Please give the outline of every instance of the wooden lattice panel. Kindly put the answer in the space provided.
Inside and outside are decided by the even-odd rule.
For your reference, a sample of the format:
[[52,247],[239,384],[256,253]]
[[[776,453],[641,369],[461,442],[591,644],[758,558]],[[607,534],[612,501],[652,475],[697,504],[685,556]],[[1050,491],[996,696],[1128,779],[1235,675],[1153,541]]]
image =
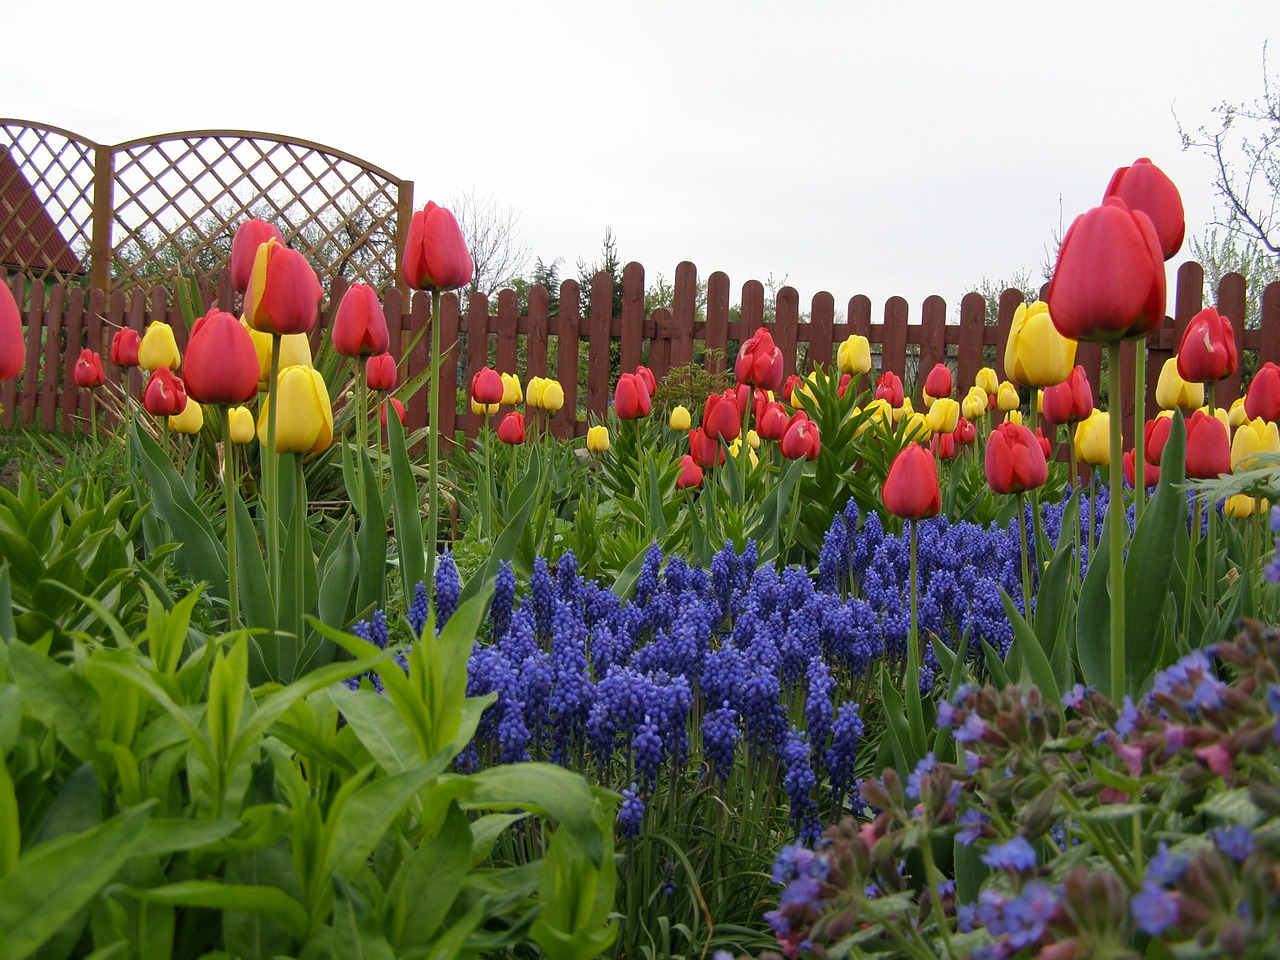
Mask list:
[[96,145],[68,131],[11,120],[0,121],[0,204],[0,267],[33,279],[68,283],[86,274],[92,233],[94,166]]
[[261,133],[207,131],[168,135],[115,146],[114,215],[112,243],[112,286],[119,288],[176,274],[209,276],[225,268],[235,227],[250,216],[274,222],[292,247],[306,253],[327,289],[333,278],[366,283],[381,289],[395,283],[397,207],[404,184],[397,178],[352,156],[306,141],[286,141]]

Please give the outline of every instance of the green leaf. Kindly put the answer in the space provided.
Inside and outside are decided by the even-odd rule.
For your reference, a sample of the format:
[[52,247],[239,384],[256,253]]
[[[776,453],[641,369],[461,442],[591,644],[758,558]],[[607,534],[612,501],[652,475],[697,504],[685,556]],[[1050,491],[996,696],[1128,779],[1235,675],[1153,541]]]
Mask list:
[[276,887],[227,884],[206,880],[190,880],[142,890],[123,886],[120,891],[142,902],[257,914],[271,918],[283,924],[295,939],[300,941],[306,937],[309,926],[307,913],[299,902]]
[[139,840],[153,802],[126,811],[86,832],[62,837],[29,850],[20,859],[15,869],[0,879],[0,960],[21,960],[28,957],[92,900],[113,877],[131,855]]
[[237,820],[195,820],[179,818],[151,818],[146,823],[138,841],[133,856],[162,857],[175,852],[194,850],[214,844],[239,830],[241,825]]
[[534,457],[529,463],[529,470],[517,484],[512,495],[512,501],[521,505],[508,520],[508,525],[496,539],[488,559],[476,570],[463,588],[459,598],[459,607],[483,589],[489,588],[498,571],[501,562],[510,560],[514,556],[534,506],[541,499],[537,496],[541,474],[540,462]]
[[347,877],[352,876],[365,867],[368,856],[415,794],[438,774],[437,770],[425,764],[401,773],[377,779],[362,785],[352,792],[337,814],[336,819],[325,826],[328,836],[323,873]]
[[6,560],[0,563],[0,642],[13,643],[16,639],[10,583],[9,564]]
[[[334,934],[332,956],[346,958],[350,960],[395,960],[396,956],[382,930],[377,918],[366,897],[357,888],[338,875],[334,880],[336,895],[334,910]],[[389,421],[394,420],[398,422],[398,417],[388,417]]]
[[1011,682],[998,652],[986,640],[982,639],[982,647],[984,654],[984,663],[992,678],[993,683],[1000,689],[1010,686]]
[[[222,929],[224,945],[228,951],[247,960],[262,960],[291,952],[295,939],[286,925],[265,914],[231,910],[222,912]],[[286,841],[279,841],[265,847],[235,852],[226,857],[224,880],[227,884],[272,887],[294,898],[301,898],[296,872]]]
[[1110,662],[1110,624],[1109,573],[1110,560],[1108,547],[1112,512],[1108,510],[1094,555],[1089,558],[1089,564],[1081,589],[1076,616],[1076,659],[1086,684],[1099,690],[1110,690],[1111,667]]
[[275,630],[277,623],[275,603],[270,586],[259,537],[259,532],[238,490],[233,487],[233,508],[235,515],[237,542],[237,556],[236,560],[241,618],[245,626],[267,630]]
[[402,773],[422,759],[415,738],[396,708],[386,697],[370,689],[352,690],[340,685],[333,685],[326,692],[361,742],[386,774]]
[[10,669],[31,712],[54,733],[57,737],[75,756],[84,761],[96,759],[96,743],[98,731],[99,697],[92,684],[79,673],[61,665],[24,644],[16,643],[9,647]]
[[427,944],[436,933],[461,890],[471,865],[473,837],[468,819],[455,803],[450,803],[441,830],[410,854],[402,864],[388,892],[398,920],[399,932],[395,941],[399,949]]
[[1014,632],[1014,645],[1020,649],[1032,681],[1046,698],[1061,708],[1061,694],[1048,660],[1035,633],[1019,612],[1008,594],[1001,587],[1001,598]]

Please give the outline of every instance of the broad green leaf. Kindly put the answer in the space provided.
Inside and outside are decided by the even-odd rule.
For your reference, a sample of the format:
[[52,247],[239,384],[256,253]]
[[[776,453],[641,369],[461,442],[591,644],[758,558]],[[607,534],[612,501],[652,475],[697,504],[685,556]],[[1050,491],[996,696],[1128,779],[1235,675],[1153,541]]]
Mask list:
[[1086,684],[1098,690],[1110,690],[1111,667],[1110,662],[1110,608],[1108,575],[1110,564],[1108,548],[1112,515],[1108,510],[1094,555],[1089,558],[1089,565],[1080,591],[1076,622],[1076,657]]
[[188,880],[148,889],[119,888],[121,892],[143,902],[258,914],[269,917],[285,925],[295,939],[300,941],[306,937],[309,926],[307,913],[299,902],[276,887],[228,884],[207,880]]
[[326,825],[327,840],[323,874],[350,877],[363,868],[370,853],[417,792],[439,773],[426,764],[398,774],[382,777],[362,785],[352,792],[337,814],[336,820]]
[[[245,960],[263,960],[292,952],[294,938],[285,922],[278,921],[268,914],[229,910],[222,912],[222,931],[225,948]],[[263,886],[276,889],[293,898],[300,898],[300,890],[295,868],[286,841],[279,841],[265,847],[231,853],[226,859],[223,879],[230,884],[254,887]]]
[[403,772],[422,759],[415,738],[395,706],[385,697],[372,690],[352,690],[340,685],[334,685],[326,691],[360,741],[386,774],[393,774]]
[[462,884],[471,866],[473,838],[468,818],[451,802],[440,831],[408,856],[401,865],[388,892],[399,927],[396,943],[399,949],[424,945],[435,935],[462,888]]
[[391,487],[397,550],[401,573],[402,588],[407,596],[417,583],[425,581],[426,561],[424,539],[420,512],[422,500],[409,460],[402,426],[398,417],[388,417],[387,430],[391,469]]
[[24,644],[16,643],[9,647],[10,669],[31,712],[52,731],[65,746],[81,760],[90,761],[96,758],[95,744],[98,734],[99,697],[92,684],[79,673],[60,664]]
[[240,829],[241,825],[237,820],[196,820],[181,818],[152,818],[147,821],[135,847],[134,856],[151,856],[162,857],[175,852],[193,850],[208,846],[228,837]]
[[9,565],[8,561],[0,561],[0,642],[11,643],[16,640],[16,635],[13,617],[13,608],[11,596]]
[[1045,697],[1055,704],[1061,709],[1061,694],[1047,657],[1035,633],[1019,612],[1010,597],[1002,588],[1001,598],[1014,632],[1014,644],[1020,649],[1031,679]]
[[[341,957],[345,960],[395,960],[396,956],[385,936],[377,917],[364,894],[341,876],[335,876],[334,932],[332,956]],[[398,421],[397,416],[388,419]]]

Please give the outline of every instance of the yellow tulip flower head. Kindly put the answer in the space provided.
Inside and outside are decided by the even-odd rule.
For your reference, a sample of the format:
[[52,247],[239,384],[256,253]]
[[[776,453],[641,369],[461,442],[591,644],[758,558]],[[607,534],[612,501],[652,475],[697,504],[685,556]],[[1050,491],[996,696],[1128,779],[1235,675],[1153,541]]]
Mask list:
[[470,409],[472,413],[487,416],[495,414],[500,410],[500,403],[487,404],[481,403],[472,398],[470,401]]
[[927,418],[930,429],[933,433],[950,433],[955,430],[961,411],[959,402],[949,397],[941,397],[933,400],[928,413]]
[[1229,409],[1229,420],[1230,426],[1234,429],[1239,427],[1248,420],[1247,414],[1245,411],[1245,397],[1238,397],[1231,405]]
[[1023,415],[1021,409],[1015,409],[1005,412],[1004,423],[1012,423],[1018,425],[1023,425]]
[[596,425],[589,428],[587,432],[586,441],[587,449],[593,453],[600,453],[608,450],[610,446],[610,437],[607,427],[603,425]]
[[1020,408],[1021,401],[1017,386],[1007,379],[1000,384],[997,394],[997,405],[1000,410],[1006,413]]
[[251,411],[245,406],[238,406],[230,409],[229,413],[231,437],[232,442],[238,444],[246,444],[253,438],[255,431],[254,417]]
[[1047,304],[1038,300],[1030,305],[1021,304],[1015,313],[1005,347],[1004,364],[1006,375],[1019,384],[1032,387],[1043,387],[1057,385],[1068,378],[1075,364],[1077,342],[1061,335],[1051,320]]
[[[964,417],[969,420],[976,421],[986,414],[990,394],[982,386],[976,385],[971,387],[961,402],[961,409]],[[996,393],[995,389],[991,393]]]
[[868,403],[865,409],[868,415],[862,422],[857,431],[857,435],[861,435],[866,430],[873,429],[878,425],[884,426],[894,423],[893,410],[887,399],[874,399]]
[[996,394],[999,388],[999,380],[994,369],[990,367],[984,367],[980,369],[975,377],[975,387],[981,390],[984,394],[991,395]]
[[910,440],[916,442],[927,442],[931,435],[931,430],[929,420],[926,414],[919,412],[913,412],[908,416],[904,435]]
[[163,321],[153,321],[148,327],[140,343],[138,355],[139,365],[151,373],[163,366],[175,371],[179,367],[181,360],[172,327]]
[[541,397],[541,408],[553,413],[561,409],[565,402],[564,390],[559,382],[552,379],[547,379],[543,386]]
[[546,382],[545,378],[536,376],[528,379],[525,397],[526,406],[533,409],[541,409],[541,400],[544,386]]
[[1088,417],[1080,421],[1076,428],[1073,443],[1076,460],[1094,466],[1108,466],[1110,462],[1110,437],[1109,414],[1096,408]]
[[673,431],[682,432],[687,432],[691,426],[691,415],[688,409],[682,405],[678,405],[671,412],[669,419],[669,426]]
[[[313,362],[307,333],[282,335],[280,343],[279,369],[295,365],[308,366]],[[259,390],[266,390],[270,376],[272,336],[254,329],[241,317],[241,323],[248,331],[253,342],[259,363]]]
[[200,404],[188,397],[186,405],[181,413],[168,418],[169,429],[173,432],[191,435],[198,434],[203,427],[203,414]]
[[752,429],[747,432],[747,439],[748,443],[753,450],[758,450],[761,444],[761,439],[757,431]]
[[[323,451],[333,440],[333,417],[331,405],[324,379],[319,372],[308,366],[292,365],[280,370],[276,386],[277,397],[276,448],[277,453],[311,453]],[[268,404],[263,403],[258,422],[258,436],[260,443],[265,444],[267,440],[267,418]]]
[[905,417],[909,418],[914,415],[915,411],[911,399],[905,396],[902,406],[892,409],[892,419],[895,426]]
[[500,404],[506,406],[513,406],[522,403],[524,399],[519,378],[513,373],[501,373],[501,377],[504,390]]
[[1231,518],[1245,518],[1269,509],[1268,501],[1259,499],[1245,494],[1238,494],[1227,498],[1224,504],[1224,514]]
[[1182,379],[1178,372],[1176,356],[1165,361],[1160,373],[1156,389],[1157,404],[1163,409],[1168,410],[1179,408],[1188,414],[1197,408],[1204,406],[1205,400],[1204,384],[1198,383],[1190,383]]
[[1260,417],[1242,424],[1236,431],[1231,443],[1231,466],[1233,471],[1242,467],[1246,469],[1259,463],[1255,455],[1262,453],[1280,453],[1280,434],[1275,423],[1269,422]]
[[837,365],[841,372],[855,376],[869,372],[871,368],[871,357],[869,341],[865,336],[854,334],[846,338],[839,346],[837,353]]

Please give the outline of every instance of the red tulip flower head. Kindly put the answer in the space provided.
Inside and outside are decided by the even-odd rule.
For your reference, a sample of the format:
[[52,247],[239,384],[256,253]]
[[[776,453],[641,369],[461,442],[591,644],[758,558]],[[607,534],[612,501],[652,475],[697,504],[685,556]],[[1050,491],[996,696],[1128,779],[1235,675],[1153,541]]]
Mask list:
[[651,397],[643,380],[634,374],[622,374],[615,387],[614,410],[620,420],[633,420],[648,416],[652,409]]
[[388,352],[375,356],[370,356],[366,362],[366,382],[370,389],[385,391],[393,389],[397,382],[397,368],[395,360]]
[[816,460],[820,452],[821,440],[818,426],[801,411],[793,415],[780,442],[779,448],[782,456],[788,459],[801,459]]
[[708,468],[724,463],[725,459],[725,451],[718,441],[706,434],[701,428],[689,430],[690,454],[695,462],[701,467]]
[[801,392],[804,385],[803,379],[795,374],[787,376],[780,392],[783,399],[790,402],[792,397],[797,395]]
[[473,376],[471,387],[471,398],[474,403],[488,405],[500,404],[505,392],[505,387],[499,373],[486,365]]
[[331,333],[334,347],[339,354],[352,357],[368,356],[385,354],[389,347],[389,333],[383,308],[374,289],[364,284],[354,284],[345,293],[336,313]]
[[891,513],[904,519],[923,519],[936,515],[941,507],[940,489],[937,478],[935,458],[927,449],[915,443],[908,443],[895,458],[891,465],[881,491],[882,500]]
[[966,445],[975,441],[977,432],[975,425],[969,420],[964,418],[960,418],[953,433],[956,444]]
[[497,436],[501,442],[511,445],[518,445],[524,443],[526,436],[526,427],[523,415],[518,412],[512,411],[505,416],[500,423],[497,430]]
[[878,379],[874,398],[887,400],[892,408],[896,409],[903,406],[904,398],[904,391],[902,383],[899,377],[891,371],[886,371]]
[[1025,426],[1007,422],[998,425],[988,438],[986,446],[985,467],[988,484],[995,493],[1004,494],[1021,493],[1040,486],[1047,481],[1048,471],[1045,453],[1037,437]]
[[255,218],[246,221],[238,227],[234,236],[231,250],[230,267],[233,287],[239,292],[244,293],[248,288],[258,250],[261,245],[273,239],[284,247],[285,241],[278,228],[264,220]]
[[842,374],[842,375],[837,387],[837,395],[840,399],[844,397],[848,388],[852,381],[852,377],[849,373]]
[[0,382],[14,378],[22,371],[25,360],[25,348],[20,311],[11,291],[6,284],[0,284]]
[[251,336],[246,328],[231,314],[214,308],[197,320],[192,329],[184,362],[184,377],[187,393],[200,403],[234,405],[244,403],[257,395],[260,370],[258,356]]
[[644,383],[649,394],[650,398],[656,396],[657,388],[657,381],[651,369],[643,365],[638,365],[635,371],[635,375]]
[[474,274],[474,265],[461,230],[452,212],[429,201],[424,209],[414,213],[409,226],[403,262],[403,277],[410,287],[421,290],[450,290],[464,286],[470,282]]
[[953,381],[950,369],[944,363],[938,363],[931,369],[926,378],[924,388],[924,395],[930,400],[945,397],[950,397],[953,389]]
[[1144,429],[1144,457],[1149,464],[1154,465],[1160,464],[1164,448],[1167,442],[1172,424],[1172,417],[1158,417],[1147,422]]
[[1077,217],[1064,236],[1046,299],[1055,328],[1065,337],[1087,341],[1109,341],[1146,336],[1163,321],[1166,296],[1165,266],[1156,230],[1145,213],[1131,210],[1122,200],[1111,196],[1100,206]]
[[1260,417],[1270,422],[1280,421],[1280,367],[1269,361],[1262,365],[1251,382],[1245,398],[1245,411],[1248,419],[1252,420]]
[[954,432],[935,434],[930,441],[930,449],[934,456],[942,460],[950,460],[955,458],[957,450],[957,445]]
[[1186,444],[1186,472],[1189,479],[1213,479],[1231,472],[1230,445],[1227,429],[1222,422],[1200,410],[1196,410],[1187,425]]
[[1184,332],[1177,356],[1177,367],[1179,375],[1188,382],[1215,382],[1232,375],[1238,367],[1238,356],[1233,325],[1229,320],[1221,316],[1212,305],[1202,310],[1190,320]]
[[768,390],[776,390],[782,385],[784,373],[783,358],[772,337],[766,329],[762,327],[742,344],[735,365],[735,375],[738,382]]
[[406,420],[406,415],[405,408],[402,402],[396,398],[392,397],[381,405],[380,416],[381,426],[386,427],[387,423],[387,408],[390,406],[400,421],[403,426]]
[[1104,200],[1108,197],[1119,197],[1133,210],[1145,213],[1153,223],[1164,259],[1171,259],[1181,247],[1185,231],[1185,215],[1180,193],[1169,177],[1147,158],[1139,158],[1131,166],[1117,168],[1104,194]]
[[740,436],[741,429],[741,415],[738,409],[734,392],[726,390],[726,394],[714,394],[708,397],[705,404],[702,425],[703,432],[713,440],[731,442]]
[[104,376],[101,358],[100,354],[89,349],[83,349],[74,367],[73,375],[76,385],[81,388],[92,389],[102,385],[104,381]]
[[1091,386],[1084,368],[1077,364],[1065,382],[1043,389],[1042,414],[1046,422],[1052,425],[1057,425],[1075,422],[1086,418],[1093,411],[1093,399]]
[[[1131,487],[1135,487],[1135,450],[1131,449],[1123,453],[1123,473],[1125,481]],[[1149,488],[1159,482],[1160,467],[1144,461],[1144,485]]]
[[686,453],[681,460],[681,471],[676,481],[676,489],[684,489],[698,487],[703,483],[703,471],[692,455]]
[[168,367],[160,367],[150,376],[143,395],[143,406],[146,411],[155,416],[177,416],[185,409],[187,401],[185,386],[181,378],[174,376]]
[[131,328],[122,328],[114,334],[110,349],[110,359],[112,364],[121,368],[138,367],[138,356],[141,339],[137,331]]
[[319,304],[323,291],[314,271],[303,254],[286,247],[280,242],[272,238],[258,248],[244,300],[244,317],[255,330],[263,333],[284,335],[310,332],[317,322]]
[[761,438],[773,441],[780,441],[788,425],[788,417],[781,403],[777,401],[772,401],[765,404],[757,416],[757,432]]

